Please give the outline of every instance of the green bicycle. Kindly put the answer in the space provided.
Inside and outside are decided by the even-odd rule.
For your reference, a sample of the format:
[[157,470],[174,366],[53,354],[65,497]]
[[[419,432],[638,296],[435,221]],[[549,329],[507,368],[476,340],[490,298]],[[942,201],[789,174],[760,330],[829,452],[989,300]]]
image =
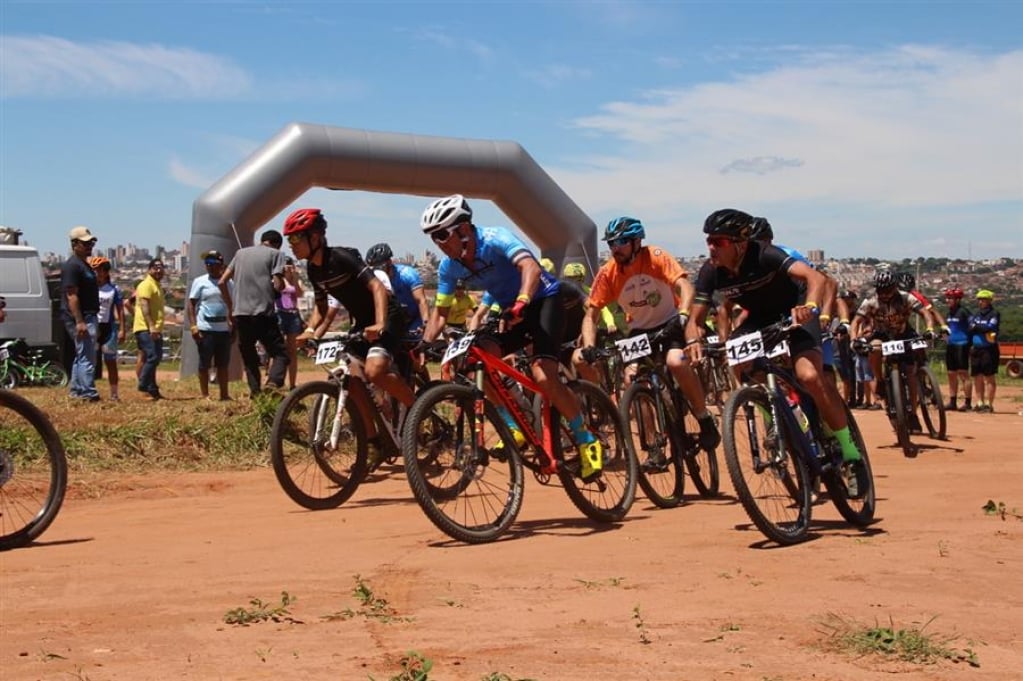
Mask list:
[[23,339],[13,339],[0,344],[0,388],[11,389],[21,386],[66,386],[69,379],[66,370],[58,364],[45,359],[45,350],[38,348],[30,348]]

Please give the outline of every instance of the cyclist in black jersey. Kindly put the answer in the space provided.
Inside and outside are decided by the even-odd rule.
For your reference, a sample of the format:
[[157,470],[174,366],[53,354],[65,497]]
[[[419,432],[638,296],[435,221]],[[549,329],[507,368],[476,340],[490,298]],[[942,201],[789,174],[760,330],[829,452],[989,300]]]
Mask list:
[[752,215],[733,209],[722,209],[709,215],[704,224],[710,257],[701,267],[695,284],[696,294],[686,329],[687,351],[693,361],[701,361],[703,353],[700,343],[708,310],[715,292],[720,292],[725,299],[742,307],[749,313],[746,319],[734,332],[735,336],[757,330],[789,316],[802,327],[791,335],[789,341],[794,370],[802,386],[811,394],[823,420],[831,429],[840,444],[845,461],[859,461],[861,456],[850,434],[843,404],[824,385],[818,303],[828,288],[824,275],[775,247],[749,238],[755,222]]
[[328,246],[325,234],[327,223],[319,209],[298,209],[286,219],[283,231],[296,258],[307,260],[307,273],[313,286],[315,307],[308,327],[299,340],[322,337],[328,330],[326,319],[329,293],[347,309],[351,319],[351,331],[360,331],[369,343],[365,366],[366,378],[409,407],[415,401],[412,387],[392,369],[400,341],[407,333],[405,315],[396,299],[392,296],[355,249]]

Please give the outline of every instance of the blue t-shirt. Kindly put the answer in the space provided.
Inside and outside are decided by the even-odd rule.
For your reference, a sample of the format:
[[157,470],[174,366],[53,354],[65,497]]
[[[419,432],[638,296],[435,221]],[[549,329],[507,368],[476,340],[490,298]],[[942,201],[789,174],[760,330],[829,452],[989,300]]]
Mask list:
[[408,331],[415,331],[421,328],[425,323],[421,315],[420,307],[413,294],[414,290],[423,288],[422,280],[416,268],[404,264],[394,263],[394,273],[389,277],[393,293],[405,311],[409,320]]
[[[523,242],[510,231],[501,227],[476,227],[476,250],[473,271],[460,261],[447,257],[442,260],[438,272],[438,304],[454,295],[456,282],[460,279],[466,281],[469,288],[485,290],[484,301],[497,304],[503,309],[511,308],[521,288],[521,277],[516,262],[524,257],[535,257]],[[554,296],[559,292],[559,282],[555,277],[541,268],[541,280],[533,300]]]
[[[230,331],[227,307],[216,280],[212,279],[208,273],[196,278],[192,284],[189,295],[190,300],[196,301],[196,313],[197,319],[193,321],[200,331],[214,332],[213,331],[225,332]],[[234,281],[228,281],[228,289],[232,296],[234,295]]]

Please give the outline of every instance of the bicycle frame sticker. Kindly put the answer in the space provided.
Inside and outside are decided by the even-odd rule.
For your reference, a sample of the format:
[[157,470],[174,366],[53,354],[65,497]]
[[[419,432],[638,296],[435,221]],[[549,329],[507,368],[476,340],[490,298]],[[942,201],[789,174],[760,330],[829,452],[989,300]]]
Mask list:
[[442,364],[446,364],[455,358],[465,353],[472,344],[476,336],[476,333],[469,333],[464,336],[450,343],[446,350],[441,362]]
[[314,364],[319,365],[331,363],[335,360],[342,344],[338,341],[333,341],[318,345]]
[[624,362],[630,362],[650,355],[652,351],[651,344],[646,333],[615,341],[615,344]]
[[738,365],[763,356],[765,355],[764,345],[761,332],[757,331],[755,332],[726,340],[725,345],[728,363],[730,365]]
[[897,355],[905,352],[904,342],[901,340],[894,340],[892,341],[886,341],[881,344],[882,355],[884,356]]

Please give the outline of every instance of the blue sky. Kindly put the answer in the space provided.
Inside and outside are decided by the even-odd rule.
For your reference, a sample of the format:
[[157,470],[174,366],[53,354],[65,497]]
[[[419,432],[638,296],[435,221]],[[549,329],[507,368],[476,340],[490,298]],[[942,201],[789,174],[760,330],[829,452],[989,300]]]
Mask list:
[[[106,245],[175,246],[190,236],[193,201],[291,121],[404,133],[518,141],[600,227],[616,215],[633,214],[645,221],[649,242],[686,257],[704,252],[701,223],[712,210],[733,206],[770,219],[780,242],[804,250],[818,247],[837,257],[1023,257],[1023,2],[293,2],[1,2],[0,7],[0,224],[17,227],[41,250],[65,251],[70,226],[88,224]],[[421,253],[430,245],[417,228],[426,198],[312,189],[267,225],[277,227],[293,206],[320,206],[329,217],[331,241],[361,247],[387,239],[397,252]],[[477,224],[509,224],[498,208],[476,200]]]

